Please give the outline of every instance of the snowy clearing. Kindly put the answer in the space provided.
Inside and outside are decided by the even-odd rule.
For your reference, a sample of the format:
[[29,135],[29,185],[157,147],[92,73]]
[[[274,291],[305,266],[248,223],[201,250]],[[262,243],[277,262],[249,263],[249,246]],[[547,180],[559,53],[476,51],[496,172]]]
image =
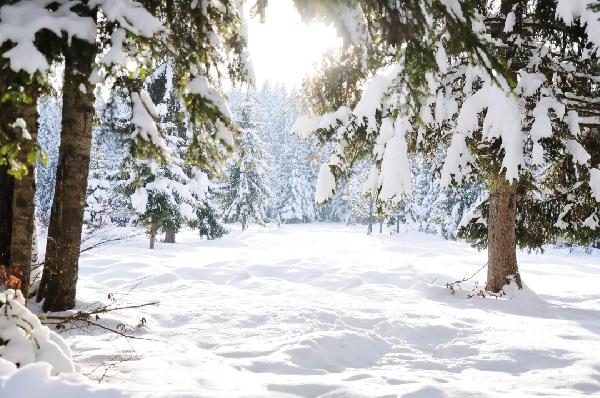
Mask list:
[[130,293],[121,302],[138,303],[159,299],[161,306],[122,311],[103,322],[126,322],[134,328],[143,316],[148,324],[135,330],[135,335],[163,341],[126,340],[113,334],[96,331],[94,336],[79,331],[63,333],[82,372],[140,397],[396,397],[488,397],[571,396],[600,393],[600,256],[552,249],[542,255],[519,253],[521,276],[530,289],[507,299],[464,298],[476,279],[484,285],[485,269],[452,296],[444,284],[470,275],[486,262],[486,255],[462,243],[446,241],[420,233],[366,236],[364,228],[327,224],[314,224],[264,228],[254,227],[244,232],[235,231],[219,241],[201,241],[194,232],[181,233],[177,244],[160,244],[151,252],[144,237],[99,248],[82,255],[77,308],[106,300],[108,294]]

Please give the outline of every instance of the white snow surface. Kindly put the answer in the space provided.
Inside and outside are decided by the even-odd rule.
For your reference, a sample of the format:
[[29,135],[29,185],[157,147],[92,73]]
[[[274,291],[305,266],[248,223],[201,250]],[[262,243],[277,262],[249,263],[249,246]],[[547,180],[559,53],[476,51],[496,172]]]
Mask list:
[[[509,291],[509,298],[465,298],[475,282],[485,283],[485,269],[451,295],[444,283],[470,276],[486,262],[486,254],[461,243],[441,240],[433,236],[411,232],[366,236],[364,226],[349,227],[332,224],[311,224],[280,227],[252,227],[244,232],[235,231],[219,241],[201,241],[195,232],[180,233],[177,244],[158,243],[154,251],[148,249],[145,238],[103,246],[83,254],[80,267],[78,308],[106,298],[108,293],[127,294],[122,304],[161,300],[160,306],[128,310],[102,318],[114,327],[119,321],[134,329],[134,335],[163,341],[128,340],[106,332],[64,334],[83,373],[98,377],[106,370],[98,363],[130,358],[109,369],[103,380],[135,397],[495,397],[579,396],[600,393],[600,255],[549,248],[544,255],[518,253],[523,279],[529,287],[521,292]],[[140,328],[135,327],[143,316],[148,323]]]

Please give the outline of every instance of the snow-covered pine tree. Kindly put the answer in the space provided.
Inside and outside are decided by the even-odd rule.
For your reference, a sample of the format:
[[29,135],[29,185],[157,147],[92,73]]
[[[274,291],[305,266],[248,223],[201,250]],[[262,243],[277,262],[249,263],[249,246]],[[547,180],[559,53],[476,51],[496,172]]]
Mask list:
[[165,232],[165,242],[174,243],[176,234],[186,222],[193,220],[195,216],[193,207],[197,199],[195,195],[204,193],[202,183],[204,179],[203,174],[185,162],[188,136],[188,127],[185,121],[181,100],[172,88],[170,70],[167,64],[163,64],[146,86],[153,103],[159,104],[155,112],[160,118],[160,125],[169,149],[169,162],[159,163],[152,159],[136,158],[135,147],[125,158],[121,167],[121,191],[130,197],[130,205],[136,216],[136,223],[147,227],[150,240],[150,249],[154,248],[157,235],[160,231]]
[[287,176],[280,176],[283,180],[277,196],[277,206],[275,210],[278,220],[284,223],[305,223],[314,221],[315,217],[314,186],[314,180],[311,179],[310,160],[304,144],[293,139],[286,151],[290,154],[286,158]]
[[257,109],[257,103],[249,96],[233,111],[238,115],[237,123],[242,131],[242,136],[240,140],[240,159],[236,161],[231,161],[228,168],[229,172],[228,179],[223,188],[222,202],[223,206],[223,218],[225,222],[240,222],[244,231],[251,221],[263,226],[268,220],[266,214],[271,196],[266,159],[267,155],[264,142],[259,138],[256,131],[257,125],[253,118]]
[[[592,115],[598,113],[598,104],[589,98],[595,88],[597,64],[596,52],[588,50],[586,31],[574,17],[583,11],[569,6],[567,1],[553,2],[506,0],[498,2],[499,8],[488,2],[472,3],[462,2],[459,10],[447,2],[426,2],[432,7],[415,10],[409,6],[377,10],[362,1],[352,6],[361,17],[354,18],[361,34],[367,37],[377,32],[385,46],[379,49],[376,44],[367,67],[384,70],[371,79],[353,109],[343,107],[318,119],[307,118],[297,121],[296,130],[301,134],[316,130],[321,139],[336,143],[328,166],[320,170],[317,199],[325,202],[334,192],[335,181],[350,172],[353,163],[368,156],[376,158],[371,175],[375,194],[384,202],[392,201],[409,192],[411,182],[407,149],[416,148],[427,153],[434,153],[447,146],[447,156],[441,170],[442,186],[468,181],[483,182],[489,193],[489,213],[481,211],[486,229],[476,228],[480,237],[485,236],[488,248],[488,272],[487,289],[497,292],[513,279],[521,287],[516,258],[516,245],[533,246],[541,244],[554,235],[553,229],[545,228],[547,218],[557,215],[555,226],[562,226],[561,217],[570,207],[557,211],[557,206],[540,200],[553,184],[546,171],[566,157],[576,172],[567,173],[573,178],[566,191],[577,186],[596,196],[596,165],[590,163],[591,157],[581,144],[581,130],[586,124],[579,114]],[[334,84],[330,92],[313,94],[315,90],[327,89],[331,70],[325,69],[308,89],[322,111],[339,107],[339,91]],[[363,19],[384,19],[375,31],[364,28]],[[351,47],[358,51],[373,44],[363,40],[363,47],[352,42]],[[414,25],[424,14],[429,22],[419,26]],[[391,50],[396,56],[386,58]]]
[[216,199],[220,190],[220,186],[211,181],[208,174],[203,185],[207,187],[202,199],[198,200],[195,206],[195,213],[196,217],[190,222],[190,226],[198,231],[199,235],[209,240],[217,239],[225,235],[229,232],[222,224],[221,219],[222,212],[217,203],[216,204]]

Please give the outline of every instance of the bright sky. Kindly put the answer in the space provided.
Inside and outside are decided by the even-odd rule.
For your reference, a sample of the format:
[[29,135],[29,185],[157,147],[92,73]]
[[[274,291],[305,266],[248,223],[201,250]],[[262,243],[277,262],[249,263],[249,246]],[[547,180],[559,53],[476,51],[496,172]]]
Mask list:
[[303,23],[291,0],[271,0],[267,9],[265,23],[261,24],[258,17],[249,22],[249,47],[256,75],[258,88],[267,80],[273,83],[279,82],[285,84],[290,88],[299,87],[304,76],[309,75],[315,71],[315,66],[319,64],[323,53],[334,47],[340,47],[342,42],[336,35],[335,29],[320,23],[307,24]]

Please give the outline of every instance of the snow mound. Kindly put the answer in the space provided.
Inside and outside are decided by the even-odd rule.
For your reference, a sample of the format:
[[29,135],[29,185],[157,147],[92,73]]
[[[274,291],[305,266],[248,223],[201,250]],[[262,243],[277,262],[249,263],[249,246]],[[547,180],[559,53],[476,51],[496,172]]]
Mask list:
[[5,397],[35,397],[56,398],[85,398],[89,397],[96,398],[117,398],[126,397],[122,393],[114,389],[99,388],[94,386],[81,376],[76,374],[62,374],[54,377],[55,369],[51,364],[43,362],[36,363],[17,368],[13,363],[0,358],[0,396]]
[[71,358],[71,352],[60,336],[42,324],[38,318],[25,307],[25,300],[20,291],[10,289],[0,294],[0,358],[13,363],[19,367],[41,361],[48,363],[50,374],[55,375],[65,372],[74,372],[75,368]]
[[328,372],[340,372],[348,368],[360,368],[376,364],[382,356],[391,350],[391,344],[374,333],[362,334],[346,331],[331,331],[329,332],[320,332],[302,340],[285,351],[291,362],[303,368],[324,370]]

